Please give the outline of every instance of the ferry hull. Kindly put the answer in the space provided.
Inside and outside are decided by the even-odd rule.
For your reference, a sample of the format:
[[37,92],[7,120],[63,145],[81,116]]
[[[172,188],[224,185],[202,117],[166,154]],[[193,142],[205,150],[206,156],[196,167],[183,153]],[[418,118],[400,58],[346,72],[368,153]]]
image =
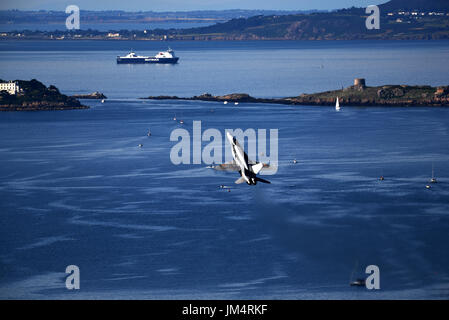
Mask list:
[[145,59],[129,58],[123,58],[117,57],[117,64],[141,64],[145,63]]

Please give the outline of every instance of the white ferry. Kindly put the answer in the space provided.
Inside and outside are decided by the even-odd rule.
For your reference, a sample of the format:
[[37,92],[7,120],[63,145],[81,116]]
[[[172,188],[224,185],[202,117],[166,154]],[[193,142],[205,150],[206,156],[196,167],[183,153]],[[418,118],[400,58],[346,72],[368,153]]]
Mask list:
[[155,56],[152,57],[148,56],[140,56],[133,52],[131,52],[125,56],[117,56],[117,64],[126,64],[149,63],[153,63],[176,64],[180,58],[175,56],[175,52],[170,48],[166,51],[160,52]]

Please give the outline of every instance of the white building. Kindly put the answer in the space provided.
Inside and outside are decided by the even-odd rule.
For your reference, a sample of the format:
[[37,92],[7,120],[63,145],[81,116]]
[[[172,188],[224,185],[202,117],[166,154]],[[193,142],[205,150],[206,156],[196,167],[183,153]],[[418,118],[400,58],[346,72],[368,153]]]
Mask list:
[[19,86],[18,86],[17,82],[11,81],[7,82],[0,83],[0,91],[6,91],[10,94],[13,95],[17,94],[20,90]]

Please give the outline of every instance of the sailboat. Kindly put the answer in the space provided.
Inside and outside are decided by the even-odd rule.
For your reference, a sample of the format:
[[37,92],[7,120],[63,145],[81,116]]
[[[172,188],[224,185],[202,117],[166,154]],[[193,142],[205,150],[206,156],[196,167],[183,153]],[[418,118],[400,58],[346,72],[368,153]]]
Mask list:
[[432,164],[432,177],[430,181],[432,183],[437,183],[437,180],[434,175],[434,164]]
[[335,107],[336,111],[340,111],[341,108],[340,107],[339,99],[337,96],[336,103]]
[[357,259],[353,270],[351,274],[349,285],[352,286],[357,286],[361,287],[365,286],[365,279],[359,278],[358,278],[355,280],[353,280],[355,272],[358,267],[358,261]]

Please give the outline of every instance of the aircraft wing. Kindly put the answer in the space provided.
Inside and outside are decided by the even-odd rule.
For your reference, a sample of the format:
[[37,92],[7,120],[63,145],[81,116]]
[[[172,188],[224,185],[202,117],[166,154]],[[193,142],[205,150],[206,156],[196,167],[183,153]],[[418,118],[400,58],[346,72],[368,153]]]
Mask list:
[[240,167],[234,162],[236,161],[232,161],[230,162],[213,166],[213,169],[220,171],[240,171]]

